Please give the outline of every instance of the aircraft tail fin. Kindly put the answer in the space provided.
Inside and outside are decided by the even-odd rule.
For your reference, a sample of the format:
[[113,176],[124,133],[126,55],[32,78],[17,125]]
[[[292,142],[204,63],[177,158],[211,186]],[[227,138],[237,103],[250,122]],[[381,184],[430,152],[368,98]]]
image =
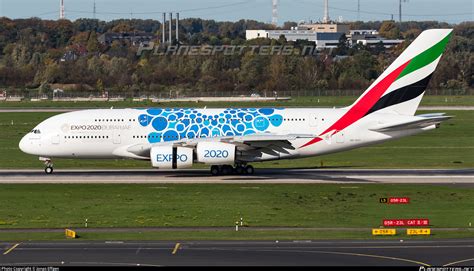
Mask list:
[[388,111],[404,115],[414,115],[417,109],[433,73],[442,55],[451,35],[452,29],[432,29],[423,31],[404,51],[373,83],[350,107],[351,110],[362,112],[366,115],[375,112]]

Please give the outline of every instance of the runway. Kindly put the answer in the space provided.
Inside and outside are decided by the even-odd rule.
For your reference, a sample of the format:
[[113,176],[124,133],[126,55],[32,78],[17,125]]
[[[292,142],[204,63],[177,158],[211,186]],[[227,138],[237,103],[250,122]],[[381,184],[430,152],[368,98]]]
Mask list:
[[35,183],[155,183],[171,183],[232,184],[248,184],[311,183],[355,184],[372,183],[407,183],[430,184],[459,184],[469,186],[474,185],[474,169],[454,170],[392,169],[388,170],[372,169],[319,169],[256,169],[255,175],[239,175],[211,176],[208,170],[181,170],[177,171],[137,170],[65,170],[58,169],[51,175],[45,174],[43,170],[0,170],[0,183],[30,184]]
[[85,265],[104,266],[184,266],[192,265],[203,266],[247,266],[251,265],[292,266],[309,266],[313,265],[324,266],[474,266],[474,238],[463,240],[414,240],[402,241],[398,240],[346,241],[334,240],[316,241],[312,240],[304,241],[201,241],[179,242],[133,241],[129,242],[113,241],[81,242],[82,241],[9,243],[0,243],[0,247],[5,251],[0,257],[0,265],[26,265],[71,266]]

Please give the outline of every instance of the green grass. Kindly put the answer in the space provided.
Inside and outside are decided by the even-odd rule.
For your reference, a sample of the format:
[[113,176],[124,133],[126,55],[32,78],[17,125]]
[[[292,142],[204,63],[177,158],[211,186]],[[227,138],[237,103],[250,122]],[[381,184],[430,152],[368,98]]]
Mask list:
[[[431,185],[359,184],[350,186],[331,184],[262,184],[248,189],[248,185],[222,184],[185,184],[179,185],[131,184],[0,184],[0,228],[51,228],[82,227],[87,217],[89,227],[129,227],[232,226],[242,216],[247,226],[330,227],[344,227],[367,228],[381,226],[382,219],[413,218],[428,218],[434,228],[454,227],[465,228],[474,220],[474,187],[457,187],[446,185]],[[406,205],[379,204],[379,197],[400,196],[410,197],[410,204]]]
[[[276,240],[280,241],[291,240],[311,240],[350,239],[370,239],[374,240],[389,239],[421,239],[444,238],[464,238],[474,236],[474,231],[467,230],[461,231],[449,231],[433,230],[431,236],[407,236],[403,230],[399,231],[396,236],[372,236],[370,230],[366,231],[352,231],[348,232],[338,231],[316,230],[280,231],[247,231],[244,229],[236,232],[231,228],[226,230],[206,231],[187,231],[145,232],[121,233],[86,232],[76,231],[80,239],[70,239],[70,242],[88,240],[119,240],[123,241],[132,240],[147,240],[176,241],[199,240]],[[62,240],[66,239],[63,233],[31,233],[10,232],[6,233],[0,233],[0,240],[5,241],[25,241],[48,240]]]
[[[319,167],[322,161],[325,167],[383,168],[474,168],[474,111],[445,111],[450,115],[454,116],[454,118],[442,124],[440,129],[426,132],[399,140],[382,144],[325,156],[302,159],[288,160],[260,163],[254,163],[258,167],[270,167],[288,168]],[[56,113],[0,113],[0,168],[6,169],[11,168],[43,168],[42,164],[37,157],[22,153],[18,147],[18,143],[23,136],[40,122]],[[150,168],[151,166],[148,161],[117,160],[78,160],[54,159],[55,168]],[[430,111],[420,111],[418,114],[432,112]]]
[[[192,102],[188,102],[152,103],[151,101],[143,102],[133,102],[130,99],[122,102],[54,102],[50,101],[34,102],[29,101],[15,102],[0,102],[0,108],[32,108],[36,107],[47,108],[59,108],[63,107],[70,108],[108,108],[112,106],[115,108],[142,107],[228,107],[230,103],[224,102],[202,102],[198,103]],[[357,96],[310,96],[308,97],[294,97],[289,101],[246,102],[233,103],[231,106],[236,107],[257,107],[274,106],[297,107],[321,107],[344,106],[349,105],[357,99]],[[465,96],[425,96],[422,101],[421,106],[470,106],[474,105],[474,96],[467,95]]]

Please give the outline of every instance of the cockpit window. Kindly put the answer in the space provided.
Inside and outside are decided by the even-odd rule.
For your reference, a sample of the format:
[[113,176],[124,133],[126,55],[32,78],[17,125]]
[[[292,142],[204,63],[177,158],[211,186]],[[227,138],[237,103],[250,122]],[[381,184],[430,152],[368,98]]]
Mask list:
[[40,134],[41,133],[39,129],[34,129],[30,132],[36,134]]

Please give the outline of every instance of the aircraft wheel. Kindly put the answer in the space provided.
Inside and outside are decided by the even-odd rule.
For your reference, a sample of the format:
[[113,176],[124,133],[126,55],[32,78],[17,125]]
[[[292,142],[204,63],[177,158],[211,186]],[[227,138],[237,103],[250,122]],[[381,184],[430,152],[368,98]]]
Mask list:
[[222,166],[222,167],[221,171],[223,175],[228,175],[232,174],[233,170],[233,167],[229,165],[226,165]]
[[213,176],[218,176],[220,172],[219,167],[215,165],[211,166],[211,167],[210,171]]
[[254,174],[255,171],[253,166],[249,165],[248,164],[245,168],[245,173],[250,175]]
[[45,167],[45,173],[48,174],[52,174],[53,172],[53,167],[49,166],[47,167]]
[[235,167],[235,170],[236,174],[240,175],[244,174],[244,170],[245,170],[243,166],[239,165]]

